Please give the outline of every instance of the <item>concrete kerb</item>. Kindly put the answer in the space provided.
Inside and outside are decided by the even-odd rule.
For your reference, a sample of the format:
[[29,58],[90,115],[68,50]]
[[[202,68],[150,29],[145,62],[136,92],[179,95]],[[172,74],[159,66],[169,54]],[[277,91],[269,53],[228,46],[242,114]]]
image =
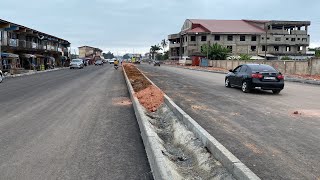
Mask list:
[[[233,174],[235,178],[243,180],[260,180],[260,178],[255,174],[237,158],[219,142],[204,129],[192,118],[177,105],[165,94],[164,97],[164,102],[174,113],[188,128],[188,129],[194,133],[209,150],[217,160],[221,162],[223,166],[227,168],[229,172]],[[144,76],[147,79],[156,87],[161,89],[157,86],[147,77],[139,70]]]
[[141,135],[146,151],[148,159],[152,172],[153,176],[155,180],[173,180],[173,177],[165,162],[165,158],[160,147],[157,142],[158,140],[157,134],[151,129],[150,124],[145,114],[145,110],[134,95],[134,91],[125,71],[123,67],[123,71],[125,79],[133,105],[135,113],[138,123],[140,129]]
[[[298,78],[294,78],[289,76],[285,76],[285,81],[292,82],[302,83],[307,84],[320,85],[320,81],[318,80],[311,80]],[[227,74],[227,72],[219,71],[210,70],[200,69],[192,69],[184,67],[174,66],[174,67],[190,70],[206,72],[222,74]],[[170,64],[169,66],[171,66]]]
[[35,72],[21,74],[11,75],[3,76],[7,79],[8,78],[13,78],[27,76],[31,75],[44,73],[49,72],[61,70],[67,69],[69,68],[55,68],[57,69],[53,69],[44,71],[33,71]]

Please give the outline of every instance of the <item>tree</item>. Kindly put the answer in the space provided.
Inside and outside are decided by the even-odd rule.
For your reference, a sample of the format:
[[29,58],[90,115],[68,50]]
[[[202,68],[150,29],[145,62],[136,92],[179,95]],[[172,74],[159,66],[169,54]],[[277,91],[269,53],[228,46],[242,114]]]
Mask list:
[[152,47],[151,45],[150,52],[152,55],[152,59],[156,58],[155,57],[155,55],[160,49],[161,51],[161,47],[158,45],[153,45]]
[[164,59],[162,60],[168,60],[169,58],[169,51],[165,51],[162,58]]
[[320,50],[315,50],[315,57],[320,57]]
[[107,54],[105,53],[102,54],[105,60],[106,59],[110,59],[114,58],[114,56],[112,52],[111,54],[110,50]]
[[204,44],[206,45],[201,46],[201,53],[206,54],[208,54],[208,58],[210,59],[217,60],[225,60],[230,53],[232,51],[228,48],[223,46],[216,43],[212,45]]
[[168,43],[166,40],[167,39],[163,39],[161,42],[161,45],[163,49],[164,52],[166,47],[167,47]]
[[127,54],[126,53],[123,57],[123,59],[130,59],[130,56]]

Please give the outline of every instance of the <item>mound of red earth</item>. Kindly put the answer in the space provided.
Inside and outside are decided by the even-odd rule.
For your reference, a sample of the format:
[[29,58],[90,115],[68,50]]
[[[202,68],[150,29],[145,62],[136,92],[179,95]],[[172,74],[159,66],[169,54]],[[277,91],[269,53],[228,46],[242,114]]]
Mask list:
[[161,106],[164,100],[164,93],[159,89],[150,83],[148,79],[146,79],[142,73],[132,64],[126,64],[122,64],[125,70],[131,84],[135,92],[135,94],[139,101],[141,105],[145,107],[148,111],[154,112]]

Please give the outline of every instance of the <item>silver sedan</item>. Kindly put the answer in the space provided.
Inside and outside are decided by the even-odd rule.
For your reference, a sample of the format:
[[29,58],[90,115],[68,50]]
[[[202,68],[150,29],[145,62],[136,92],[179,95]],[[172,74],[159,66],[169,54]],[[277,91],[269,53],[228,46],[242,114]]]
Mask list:
[[84,66],[83,60],[81,59],[73,59],[70,64],[70,69],[79,68],[77,69],[82,69]]

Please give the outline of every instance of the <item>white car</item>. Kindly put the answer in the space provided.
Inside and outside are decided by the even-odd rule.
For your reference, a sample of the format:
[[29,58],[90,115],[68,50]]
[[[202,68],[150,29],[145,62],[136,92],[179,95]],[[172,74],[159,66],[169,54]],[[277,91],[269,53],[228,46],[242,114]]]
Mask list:
[[109,59],[109,63],[112,64],[114,63],[115,59],[114,57],[113,59]]
[[4,75],[2,71],[0,69],[0,83],[3,81]]
[[73,59],[70,64],[70,69],[79,68],[77,69],[82,69],[84,66],[83,60],[81,59]]

